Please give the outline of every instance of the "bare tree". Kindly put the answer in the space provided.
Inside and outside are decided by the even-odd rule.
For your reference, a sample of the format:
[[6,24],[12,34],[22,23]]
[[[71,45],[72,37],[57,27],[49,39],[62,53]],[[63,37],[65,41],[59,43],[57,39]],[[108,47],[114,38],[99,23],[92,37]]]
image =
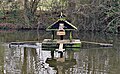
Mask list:
[[34,23],[36,19],[34,18],[36,18],[35,15],[38,7],[37,6],[40,0],[24,0],[24,14],[25,22],[28,27],[32,26],[30,25]]

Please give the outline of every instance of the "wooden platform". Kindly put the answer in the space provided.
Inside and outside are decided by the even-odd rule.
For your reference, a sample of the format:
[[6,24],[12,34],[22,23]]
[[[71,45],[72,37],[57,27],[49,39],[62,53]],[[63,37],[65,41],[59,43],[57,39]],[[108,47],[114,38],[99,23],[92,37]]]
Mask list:
[[34,48],[38,48],[39,46],[37,45],[41,45],[41,43],[35,42],[12,42],[8,44],[9,46],[9,48],[16,47],[23,47]]
[[80,48],[81,46],[81,41],[78,39],[74,39],[71,41],[67,39],[68,40],[60,40],[56,39],[54,40],[48,39],[44,39],[42,43],[42,48],[58,48],[60,43],[63,43],[63,48]]

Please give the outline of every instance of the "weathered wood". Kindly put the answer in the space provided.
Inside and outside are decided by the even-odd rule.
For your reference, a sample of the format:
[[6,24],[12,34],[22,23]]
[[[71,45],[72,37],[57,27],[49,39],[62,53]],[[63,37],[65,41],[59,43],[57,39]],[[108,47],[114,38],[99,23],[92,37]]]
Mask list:
[[55,49],[59,52],[62,52],[66,50],[63,48],[63,43],[60,43],[59,45],[59,49]]
[[45,44],[49,44],[50,43],[55,44],[59,43],[68,44],[73,44],[80,43],[81,45],[81,41],[78,39],[72,39],[71,41],[68,39],[64,40],[54,39],[55,40],[48,39],[44,39],[42,43]]
[[60,43],[59,46],[59,50],[62,50],[63,48],[63,43]]
[[43,49],[46,48],[46,49],[53,48],[59,48],[59,44],[62,43],[63,44],[63,48],[66,48],[64,49],[69,48],[80,48],[81,46],[81,41],[78,39],[73,39],[70,41],[69,39],[65,40],[53,39],[55,40],[48,39],[44,39],[42,43],[42,47]]
[[93,42],[85,41],[81,41],[82,43],[86,43],[99,45],[105,47],[112,47],[114,45],[109,43],[105,43]]
[[34,48],[38,48],[39,47],[38,44],[41,45],[43,44],[36,42],[12,42],[10,43],[9,44],[9,48],[14,47],[23,47]]

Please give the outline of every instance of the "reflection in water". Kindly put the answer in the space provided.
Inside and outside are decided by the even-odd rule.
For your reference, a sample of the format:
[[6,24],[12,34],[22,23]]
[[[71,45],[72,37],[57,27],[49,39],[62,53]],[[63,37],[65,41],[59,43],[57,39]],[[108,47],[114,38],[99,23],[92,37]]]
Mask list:
[[0,45],[0,74],[4,73],[3,72],[4,66],[4,48],[5,47],[1,46],[1,42]]
[[66,70],[68,70],[73,67],[76,63],[76,59],[74,59],[74,53],[75,52],[71,51],[66,52],[68,51],[64,52],[64,57],[56,56],[59,55],[58,52],[54,52],[54,54],[57,54],[55,56],[51,58],[47,58],[46,63],[50,64],[48,65],[55,68],[54,69],[57,71],[57,74],[65,74],[66,72]]
[[38,41],[42,42],[44,38],[49,37],[47,36],[51,34],[50,33],[45,31],[14,31],[16,32],[12,32],[8,33],[10,32],[6,33],[8,32],[4,33],[0,33],[0,42],[14,42],[12,41],[16,42],[17,40],[17,42],[20,41]]
[[11,48],[6,48],[6,50],[4,62],[4,73],[7,74],[118,74],[120,71],[119,72],[120,66],[119,68],[120,62],[120,55],[113,48],[101,48],[83,49],[79,49],[81,50],[76,52],[71,50],[70,51],[66,51],[64,52],[64,56],[61,58],[60,58],[58,53],[54,51],[49,51],[41,50],[41,48],[37,48],[21,47],[13,47]]
[[[106,35],[99,33],[91,34],[93,33],[80,33],[79,37],[81,40],[90,41],[95,42],[93,41],[104,42],[113,42],[113,47],[109,48],[100,47],[92,46],[87,44],[81,45],[85,47],[84,48],[80,48],[80,50],[78,51],[69,50],[64,52],[64,56],[61,58],[60,58],[58,53],[54,51],[52,51],[42,50],[41,47],[22,47],[24,46],[17,47],[13,47],[9,48],[7,45],[3,44],[0,44],[0,74],[119,74],[120,72],[120,36],[118,35],[109,35],[111,34]],[[22,41],[31,40],[35,41],[41,39],[40,41],[41,41],[49,34],[45,35],[44,34],[46,33],[42,32],[41,31],[38,35],[36,32],[16,32],[18,33],[4,34],[0,34],[0,41],[5,43],[11,41]],[[5,46],[3,47],[2,45],[3,45]]]
[[[7,53],[4,63],[5,63],[5,68],[4,73],[11,74],[43,74],[41,73],[46,74],[48,73],[53,74],[57,71],[54,71],[51,67],[50,68],[46,62],[45,64],[45,59],[46,61],[47,57],[50,57],[49,52],[41,51],[42,50],[38,48],[34,48],[18,47],[13,47],[7,50],[8,55]],[[42,55],[43,54],[45,55]]]

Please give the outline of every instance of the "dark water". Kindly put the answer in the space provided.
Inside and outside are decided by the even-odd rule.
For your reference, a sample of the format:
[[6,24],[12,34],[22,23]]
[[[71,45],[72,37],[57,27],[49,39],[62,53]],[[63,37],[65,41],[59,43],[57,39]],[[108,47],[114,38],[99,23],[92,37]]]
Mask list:
[[[113,47],[99,47],[95,45],[91,44],[87,44],[83,43],[82,47],[77,51],[73,51],[72,48],[69,50],[64,52],[64,56],[61,58],[60,58],[58,53],[54,51],[55,52],[52,51],[42,50],[41,45],[41,43],[38,47],[26,45],[20,46],[12,46],[11,48],[7,45],[11,42],[17,42],[22,41],[20,42],[31,41],[36,41],[40,43],[43,41],[44,38],[50,38],[51,36],[52,35],[48,32],[42,31],[36,32],[38,31],[8,31],[10,32],[4,31],[3,33],[3,30],[0,34],[0,74],[119,74],[120,72],[120,35],[114,34],[105,33],[101,33],[85,32],[75,32],[73,36],[75,37],[73,38],[78,38],[82,41],[96,42],[107,43],[113,43]],[[67,38],[69,37],[64,37]],[[54,57],[53,55],[54,53]]]

